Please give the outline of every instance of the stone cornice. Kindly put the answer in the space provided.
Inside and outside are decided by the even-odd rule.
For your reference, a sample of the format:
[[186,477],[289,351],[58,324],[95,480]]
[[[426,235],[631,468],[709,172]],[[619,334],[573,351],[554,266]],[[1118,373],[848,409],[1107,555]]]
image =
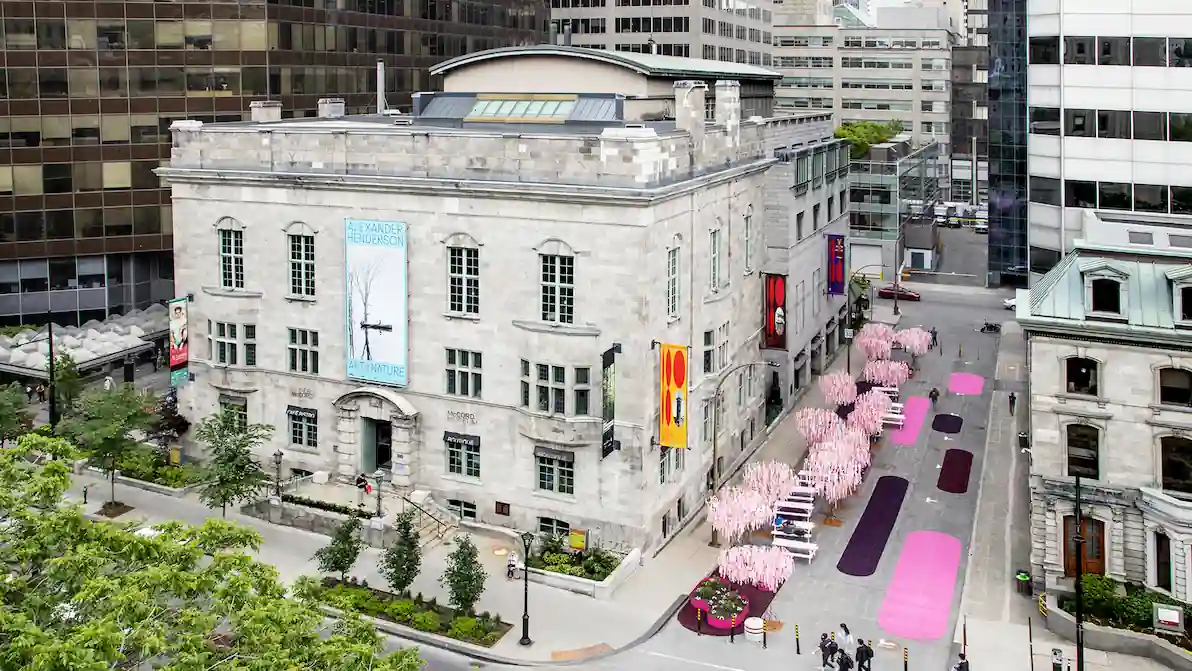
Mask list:
[[155,172],[167,182],[181,184],[300,187],[326,190],[388,192],[415,195],[509,199],[584,204],[609,204],[636,207],[644,207],[767,170],[778,159],[762,158],[749,163],[697,176],[667,185],[644,187],[625,187],[555,184],[540,182],[523,182],[366,175],[332,174],[168,167],[158,168]]

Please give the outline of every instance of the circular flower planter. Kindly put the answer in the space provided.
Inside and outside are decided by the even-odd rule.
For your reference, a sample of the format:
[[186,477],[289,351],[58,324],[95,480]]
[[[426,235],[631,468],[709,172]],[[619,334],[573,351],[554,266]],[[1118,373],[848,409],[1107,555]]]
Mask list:
[[697,610],[706,612],[710,609],[710,605],[708,602],[693,595],[689,599],[690,605]]
[[749,607],[747,602],[742,612],[732,619],[721,619],[714,617],[709,613],[706,619],[706,624],[712,628],[721,629],[728,629],[736,625],[741,625],[749,614]]

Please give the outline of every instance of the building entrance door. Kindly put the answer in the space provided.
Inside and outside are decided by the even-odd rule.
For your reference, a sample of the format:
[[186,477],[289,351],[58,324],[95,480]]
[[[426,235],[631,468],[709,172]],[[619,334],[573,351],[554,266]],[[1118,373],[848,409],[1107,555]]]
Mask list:
[[[1104,524],[1099,520],[1085,517],[1081,521],[1082,528],[1081,532],[1085,540],[1084,544],[1083,573],[1105,575],[1105,563]],[[1078,548],[1074,539],[1077,531],[1076,516],[1067,516],[1064,518],[1065,552],[1064,562],[1065,576],[1071,577],[1077,575]]]

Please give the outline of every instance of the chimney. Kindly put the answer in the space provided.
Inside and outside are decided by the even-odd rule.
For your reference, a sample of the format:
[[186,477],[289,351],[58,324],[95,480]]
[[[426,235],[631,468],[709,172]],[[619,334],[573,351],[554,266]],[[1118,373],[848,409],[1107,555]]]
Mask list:
[[739,133],[741,120],[740,83],[734,80],[718,80],[715,84],[715,123],[725,127],[730,136],[734,137]]
[[345,116],[345,101],[341,98],[323,98],[318,100],[318,116],[321,118],[340,118]]
[[690,134],[693,148],[702,146],[704,138],[706,118],[705,103],[707,84],[701,81],[687,80],[682,80],[674,82],[675,104],[675,119],[677,128]]
[[265,122],[280,121],[282,104],[280,101],[264,100],[250,101],[250,117],[253,122]]
[[572,46],[572,29],[570,20],[565,20],[563,28],[563,34],[564,46],[568,47]]

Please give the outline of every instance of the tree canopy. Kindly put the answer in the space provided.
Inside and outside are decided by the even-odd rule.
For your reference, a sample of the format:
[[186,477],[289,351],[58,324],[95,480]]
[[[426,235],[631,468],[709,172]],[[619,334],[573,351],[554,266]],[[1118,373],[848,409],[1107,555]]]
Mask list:
[[[70,480],[69,463],[78,453],[62,439],[26,434],[12,448],[0,452],[0,561],[8,576],[0,582],[0,668],[30,671],[97,671],[157,668],[172,671],[266,671],[301,668],[316,671],[417,671],[423,665],[414,648],[383,656],[381,641],[372,626],[348,616],[333,622],[311,607],[287,597],[275,569],[246,555],[262,541],[254,531],[217,519],[196,528],[174,523],[157,526],[158,534],[134,534],[126,525],[88,520],[77,506],[63,502]],[[27,458],[34,454],[52,455],[55,459],[35,466]]]
[[848,140],[851,145],[851,155],[853,159],[859,159],[865,156],[871,145],[886,142],[902,132],[902,123],[897,120],[892,120],[886,123],[880,123],[868,121],[842,124],[835,132],[835,138]]
[[260,494],[262,488],[269,480],[256,456],[257,448],[269,439],[273,431],[273,426],[264,424],[245,424],[238,413],[228,406],[200,422],[196,429],[196,438],[207,445],[209,459],[204,470],[204,482],[198,490],[202,501],[211,508],[219,507],[225,516],[227,505],[251,500]]
[[68,437],[88,452],[89,459],[96,465],[109,473],[111,488],[110,501],[115,502],[115,474],[121,460],[141,444],[134,433],[146,431],[153,424],[155,399],[151,395],[139,391],[129,383],[111,390],[94,389],[84,392],[77,405],[58,426],[57,433]]

